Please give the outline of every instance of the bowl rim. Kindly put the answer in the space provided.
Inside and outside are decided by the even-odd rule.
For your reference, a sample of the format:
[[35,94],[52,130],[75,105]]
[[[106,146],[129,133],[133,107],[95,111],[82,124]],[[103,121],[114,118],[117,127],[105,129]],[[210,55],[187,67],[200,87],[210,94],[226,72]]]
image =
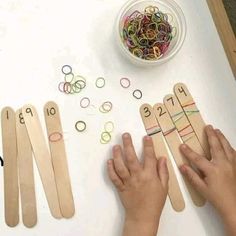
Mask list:
[[[123,5],[120,10],[117,17],[115,26],[116,28],[116,34],[117,42],[119,45],[121,49],[130,59],[134,60],[140,64],[152,65],[161,64],[165,63],[176,55],[182,47],[186,37],[187,29],[186,19],[182,10],[180,6],[173,0],[130,0],[123,4]],[[121,18],[127,10],[127,8],[135,3],[146,2],[146,1],[150,1],[158,3],[161,2],[168,5],[176,11],[178,16],[178,20],[182,23],[182,32],[178,43],[169,54],[165,58],[161,58],[157,60],[150,61],[148,60],[142,59],[134,55],[124,46],[120,33],[120,26]]]

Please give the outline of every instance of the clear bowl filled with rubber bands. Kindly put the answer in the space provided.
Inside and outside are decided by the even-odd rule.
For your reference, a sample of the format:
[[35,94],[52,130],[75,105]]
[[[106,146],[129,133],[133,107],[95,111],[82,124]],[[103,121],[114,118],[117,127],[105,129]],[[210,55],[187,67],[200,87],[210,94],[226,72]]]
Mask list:
[[161,64],[171,59],[181,48],[185,39],[186,33],[186,23],[184,15],[180,7],[172,0],[130,0],[122,8],[118,16],[116,26],[116,37],[121,50],[125,56],[129,58],[134,63],[140,65],[156,65]]

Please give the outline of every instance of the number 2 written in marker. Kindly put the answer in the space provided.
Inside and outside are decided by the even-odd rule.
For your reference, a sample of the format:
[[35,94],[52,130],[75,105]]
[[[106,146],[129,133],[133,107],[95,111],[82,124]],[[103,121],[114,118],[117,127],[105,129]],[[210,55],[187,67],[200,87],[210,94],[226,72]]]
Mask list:
[[162,107],[157,107],[157,110],[160,111],[159,116],[160,117],[164,115],[165,114],[166,114],[165,110],[164,113]]

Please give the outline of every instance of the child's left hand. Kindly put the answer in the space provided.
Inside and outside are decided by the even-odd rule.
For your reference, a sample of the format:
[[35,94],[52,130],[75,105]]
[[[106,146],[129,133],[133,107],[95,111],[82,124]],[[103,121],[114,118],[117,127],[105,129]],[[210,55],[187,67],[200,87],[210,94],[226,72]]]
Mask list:
[[[154,225],[155,229],[152,231],[157,231],[159,219],[166,200],[168,189],[168,171],[165,158],[161,158],[158,162],[156,158],[151,137],[146,136],[144,139],[144,163],[142,164],[138,159],[135,152],[130,135],[126,133],[123,136],[123,149],[118,145],[113,148],[113,159],[108,161],[108,171],[110,178],[117,189],[126,213],[126,223],[129,222],[128,224],[134,223],[134,224],[138,231],[139,225],[140,227],[144,224]],[[153,235],[157,232],[150,233],[145,231],[146,234],[141,234],[142,228],[136,234],[129,228],[133,228],[130,225],[124,229],[124,235]],[[130,234],[126,233],[126,229]]]

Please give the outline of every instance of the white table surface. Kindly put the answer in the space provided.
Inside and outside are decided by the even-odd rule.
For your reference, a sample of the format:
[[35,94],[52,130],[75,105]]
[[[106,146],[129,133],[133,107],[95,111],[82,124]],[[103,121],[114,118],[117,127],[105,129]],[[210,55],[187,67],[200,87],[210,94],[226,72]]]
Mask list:
[[[69,166],[76,208],[76,215],[70,220],[56,220],[50,214],[36,166],[35,174],[38,215],[38,224],[32,229],[28,229],[23,226],[22,219],[17,227],[12,229],[6,226],[4,220],[3,175],[3,168],[0,169],[0,234],[6,236],[14,235],[21,236],[43,235],[60,236],[119,236],[121,231],[123,211],[113,187],[108,179],[105,168],[106,160],[110,157],[111,145],[120,142],[121,132],[128,131],[132,133],[137,151],[141,153],[141,138],[145,133],[139,113],[139,106],[146,101],[152,104],[162,101],[165,94],[171,93],[174,84],[180,81],[186,83],[194,97],[206,122],[211,123],[222,130],[233,144],[236,145],[235,133],[236,107],[236,84],[205,0],[192,1],[186,0],[177,0],[186,17],[188,30],[186,40],[179,54],[168,63],[159,67],[150,69],[137,68],[124,59],[114,43],[113,32],[115,18],[125,0],[93,0],[87,1],[65,0],[54,1],[40,0],[5,0],[0,2],[0,107],[11,106],[16,109],[28,102],[36,106],[44,127],[43,106],[48,100],[55,100],[61,108],[61,114],[65,135]],[[193,206],[187,193],[185,195],[187,208],[181,213],[175,213],[172,209],[168,200],[164,209],[159,234],[161,236],[220,236],[224,235],[222,224],[214,210],[209,205],[198,209]],[[79,95],[69,96],[59,93],[57,86],[59,82],[63,80],[60,70],[63,64],[69,64],[73,66],[74,71],[86,77],[88,81],[87,88]],[[83,111],[79,106],[79,101],[84,96],[89,97],[96,108],[104,101],[109,100],[113,102],[114,108],[110,114],[103,115],[94,107]],[[111,143],[107,145],[100,145],[99,138],[104,123],[111,119],[115,124],[115,132]],[[77,133],[74,128],[75,121],[82,120],[86,121],[88,127],[86,133]],[[131,88],[127,90],[120,88],[119,79],[125,76],[129,77],[132,83]],[[97,89],[94,84],[98,76],[105,76],[107,84],[104,89]],[[143,98],[140,102],[132,97],[132,91],[136,88],[143,90]]]

